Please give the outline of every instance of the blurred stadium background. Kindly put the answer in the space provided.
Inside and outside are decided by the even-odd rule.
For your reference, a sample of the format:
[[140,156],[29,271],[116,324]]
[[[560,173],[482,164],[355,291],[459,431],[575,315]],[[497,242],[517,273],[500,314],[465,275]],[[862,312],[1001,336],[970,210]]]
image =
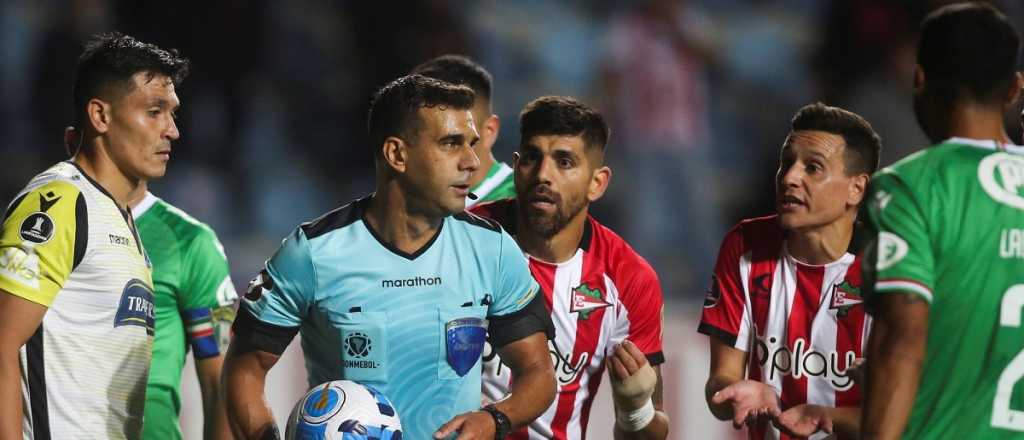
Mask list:
[[[611,189],[591,212],[622,235],[653,263],[663,282],[666,301],[666,403],[674,424],[672,438],[742,438],[725,425],[712,419],[702,400],[707,368],[707,341],[694,332],[704,289],[723,233],[739,219],[771,213],[776,155],[796,108],[818,99],[865,115],[884,139],[883,163],[889,163],[927,144],[911,112],[910,89],[917,24],[925,13],[948,0],[735,0],[399,1],[250,0],[151,2],[93,0],[5,0],[0,3],[0,130],[1,200],[5,206],[30,177],[65,157],[61,131],[71,120],[71,80],[81,42],[94,31],[119,30],[165,47],[178,48],[193,61],[193,73],[179,90],[181,140],[175,143],[168,175],[151,186],[156,194],[214,227],[225,246],[239,291],[295,225],[372,190],[372,160],[365,139],[365,114],[372,91],[424,60],[443,53],[467,53],[495,75],[494,107],[503,124],[494,155],[507,163],[518,141],[517,113],[528,100],[544,94],[574,95],[602,110],[613,121],[609,160],[614,172]],[[306,390],[299,345],[294,342],[267,385],[279,419]],[[201,438],[201,410],[194,378],[187,378],[182,420],[188,438]],[[596,405],[591,439],[610,438],[611,411],[606,399]],[[994,1],[1023,29],[1024,2]],[[1013,138],[1021,139],[1015,114],[1007,113]]]

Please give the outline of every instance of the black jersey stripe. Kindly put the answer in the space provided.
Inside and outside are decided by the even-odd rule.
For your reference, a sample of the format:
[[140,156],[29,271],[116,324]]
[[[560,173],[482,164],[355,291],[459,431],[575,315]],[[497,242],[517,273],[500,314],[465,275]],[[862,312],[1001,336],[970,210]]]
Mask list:
[[26,350],[28,369],[28,385],[33,435],[33,440],[50,440],[51,436],[48,407],[47,389],[45,375],[43,331],[43,324],[41,323],[26,345]]

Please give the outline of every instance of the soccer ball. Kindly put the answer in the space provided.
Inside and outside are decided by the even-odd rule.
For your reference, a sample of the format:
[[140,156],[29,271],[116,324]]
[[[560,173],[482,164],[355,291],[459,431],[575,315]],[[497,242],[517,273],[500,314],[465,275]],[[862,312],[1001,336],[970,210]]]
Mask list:
[[318,385],[306,394],[296,405],[289,417],[286,432],[286,439],[291,440],[402,440],[402,431],[399,417],[393,405],[383,394],[371,387],[347,380],[337,380]]

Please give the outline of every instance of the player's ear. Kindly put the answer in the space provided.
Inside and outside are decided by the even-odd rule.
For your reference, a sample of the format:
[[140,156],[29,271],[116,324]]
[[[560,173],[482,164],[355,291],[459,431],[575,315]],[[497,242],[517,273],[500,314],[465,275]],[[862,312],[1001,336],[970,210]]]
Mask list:
[[1014,73],[1014,81],[1007,93],[1008,93],[1004,104],[1007,106],[1011,106],[1015,105],[1020,97],[1022,90],[1024,87],[1024,74],[1019,71]]
[[86,105],[86,115],[90,124],[97,133],[104,134],[109,130],[111,119],[111,108],[110,104],[97,98],[91,98]]
[[847,203],[849,206],[858,207],[866,195],[866,191],[871,177],[866,173],[861,173],[850,179],[848,190],[848,198]]
[[592,172],[592,177],[587,194],[587,198],[589,202],[594,202],[601,198],[607,189],[611,179],[612,175],[611,169],[607,166],[602,166]]
[[398,173],[403,173],[407,170],[408,149],[408,145],[400,138],[393,136],[389,136],[384,141],[382,145],[382,159],[387,166]]
[[920,94],[924,89],[926,78],[923,69],[918,63],[915,67],[913,82],[913,93],[916,95]]
[[489,148],[493,146],[497,139],[500,131],[500,120],[498,116],[493,114],[488,117],[483,126],[485,133],[481,133],[481,135],[487,143],[486,146]]

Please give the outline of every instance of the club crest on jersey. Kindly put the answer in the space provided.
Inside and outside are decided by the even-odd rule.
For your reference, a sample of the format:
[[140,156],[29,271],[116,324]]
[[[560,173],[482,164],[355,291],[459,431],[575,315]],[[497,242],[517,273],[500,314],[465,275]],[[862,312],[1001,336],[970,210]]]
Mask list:
[[476,364],[483,352],[486,339],[487,320],[479,318],[461,318],[447,322],[445,326],[446,358],[448,363],[460,377],[465,376]]
[[852,285],[849,281],[845,280],[841,283],[833,286],[832,298],[831,302],[830,309],[837,310],[837,317],[845,317],[853,306],[863,303],[860,293],[860,287]]
[[570,312],[578,314],[579,319],[585,320],[589,319],[591,313],[599,309],[611,306],[611,303],[604,298],[604,293],[598,288],[592,288],[586,284],[581,284],[570,291],[571,298],[570,305]]
[[143,281],[136,279],[132,279],[126,285],[123,291],[114,321],[114,327],[119,327],[128,325],[145,327],[148,335],[152,336],[154,333],[154,325],[155,319],[153,297],[152,289]]
[[997,152],[986,157],[979,163],[977,174],[982,187],[989,196],[997,202],[1019,209],[1024,210],[1024,166],[1024,157],[1003,152]]

